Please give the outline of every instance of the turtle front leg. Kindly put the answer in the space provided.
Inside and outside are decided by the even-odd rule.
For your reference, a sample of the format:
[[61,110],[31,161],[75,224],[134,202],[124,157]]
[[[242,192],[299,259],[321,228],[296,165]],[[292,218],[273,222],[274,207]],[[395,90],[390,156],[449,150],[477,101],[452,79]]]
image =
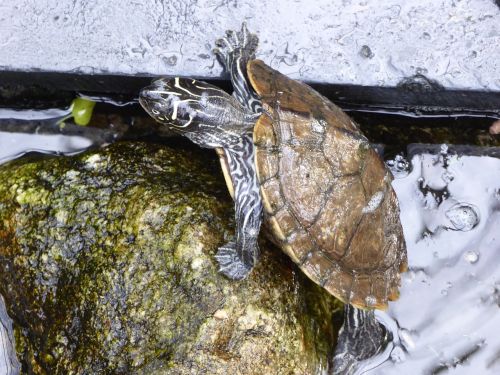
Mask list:
[[226,37],[217,40],[216,45],[220,48],[213,49],[216,56],[227,72],[229,72],[234,89],[233,96],[245,107],[249,109],[254,113],[262,113],[262,107],[261,102],[249,83],[247,77],[246,68],[248,61],[255,58],[255,52],[258,45],[258,37],[247,30],[246,23],[243,23],[241,31],[237,32],[230,30],[226,31]]
[[236,239],[220,247],[215,257],[220,266],[219,271],[231,279],[241,280],[246,277],[256,263],[259,255],[259,250],[257,241],[262,219],[262,204],[256,172],[254,166],[254,147],[251,135],[246,134],[242,136],[241,143],[234,147],[224,149],[234,189],[236,232]]

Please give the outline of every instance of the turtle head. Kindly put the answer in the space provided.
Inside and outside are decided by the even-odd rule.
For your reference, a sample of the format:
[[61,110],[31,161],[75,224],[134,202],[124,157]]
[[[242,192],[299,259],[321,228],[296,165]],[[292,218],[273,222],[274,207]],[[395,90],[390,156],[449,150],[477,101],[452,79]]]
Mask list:
[[199,125],[204,124],[209,126],[219,124],[220,120],[226,118],[226,113],[228,109],[227,102],[232,99],[227,93],[216,87],[201,81],[176,77],[171,79],[163,78],[157,79],[149,86],[141,90],[139,98],[140,103],[150,116],[160,123],[164,124],[181,131],[201,131]]

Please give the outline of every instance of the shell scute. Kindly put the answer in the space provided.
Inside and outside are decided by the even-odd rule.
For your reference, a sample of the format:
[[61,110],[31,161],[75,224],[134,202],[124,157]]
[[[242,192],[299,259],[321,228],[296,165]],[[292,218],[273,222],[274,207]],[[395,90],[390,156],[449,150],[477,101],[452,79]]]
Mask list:
[[280,210],[284,207],[285,203],[284,199],[281,193],[280,182],[277,178],[273,178],[263,182],[262,187],[262,191],[264,207],[267,214],[272,214]]
[[[367,271],[378,268],[379,264],[383,259],[379,251],[384,248],[384,242],[385,240],[382,224],[381,211],[377,210],[376,212],[364,214],[361,219],[351,240],[343,259],[345,266],[351,269],[355,269],[361,271]],[[355,249],[363,249],[363,251],[358,251]],[[365,233],[370,233],[369,237]]]
[[369,149],[369,144],[361,138],[352,137],[351,134],[336,128],[330,128],[325,135],[325,140],[323,148],[325,157],[331,165],[335,173],[347,175],[360,173],[364,158]]
[[321,207],[321,212],[314,224],[308,230],[323,251],[331,253],[335,259],[340,259],[345,255],[348,246],[357,229],[358,224],[361,220],[364,200],[364,193],[358,176],[347,176],[342,178],[338,178],[333,185],[332,191],[328,194],[326,202]]
[[276,146],[278,142],[276,135],[272,126],[272,118],[266,115],[264,115],[259,118],[258,122],[262,125],[256,127],[253,136],[254,140],[254,144],[260,148],[268,149],[272,148]]
[[278,175],[279,165],[279,157],[276,152],[266,148],[257,148],[255,151],[256,168],[262,182],[263,183],[272,178],[274,178]]
[[385,191],[391,189],[390,182],[391,178],[382,161],[373,149],[368,149],[361,165],[361,179],[367,195],[367,197],[371,197],[379,191],[383,190]]
[[[371,294],[372,278],[367,274],[356,274],[354,277],[353,284],[351,290],[350,302],[354,304],[363,304],[370,305],[375,304],[375,297]],[[359,298],[355,292],[357,290],[367,290],[366,296]]]
[[299,229],[291,235],[286,239],[287,244],[289,244],[293,250],[296,258],[298,259],[299,263],[303,263],[308,254],[312,251],[316,251],[317,246],[315,244],[312,240],[311,236],[303,229]]
[[333,269],[329,276],[328,280],[323,284],[323,287],[338,298],[345,303],[349,303],[350,301],[351,291],[354,279],[352,275],[339,267]]
[[[315,128],[311,126],[311,121],[313,120],[309,114],[306,115],[302,113],[290,112],[280,112],[279,116],[279,120],[282,124],[281,133],[282,137],[281,142],[293,146],[298,146],[307,147],[312,149],[316,149],[321,146],[321,145],[324,140],[323,133],[314,130]],[[316,129],[319,129],[319,123]]]
[[278,222],[284,237],[286,239],[299,229],[299,223],[289,209],[285,206],[280,210],[273,215],[277,222]]
[[312,251],[307,254],[301,265],[302,270],[311,277],[315,279],[320,280],[320,285],[324,281],[328,280],[329,276],[334,268],[335,268],[335,264],[324,253],[320,251]]
[[300,224],[304,227],[311,225],[316,219],[326,198],[326,194],[334,179],[329,166],[325,161],[322,153],[318,151],[314,151],[302,146],[298,146],[290,147],[284,144],[281,149],[282,153],[280,160],[280,175],[281,187],[284,196],[291,208],[297,215]]
[[384,304],[384,301],[387,301],[388,298],[387,293],[387,287],[386,276],[382,273],[376,273],[371,276],[371,294],[375,299],[377,304]]

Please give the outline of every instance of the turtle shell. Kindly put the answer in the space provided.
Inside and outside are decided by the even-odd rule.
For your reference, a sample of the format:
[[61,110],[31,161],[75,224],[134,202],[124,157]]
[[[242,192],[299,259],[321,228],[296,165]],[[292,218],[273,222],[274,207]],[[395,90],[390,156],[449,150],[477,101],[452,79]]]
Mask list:
[[342,110],[305,84],[292,80],[258,60],[251,60],[247,66],[249,80],[262,101],[264,110],[254,129],[255,160],[266,216],[274,235],[284,250],[314,282],[322,286],[339,299],[356,307],[386,309],[388,300],[398,299],[401,272],[407,268],[406,248],[399,218],[399,208],[396,196],[391,186],[392,176],[357,126]]

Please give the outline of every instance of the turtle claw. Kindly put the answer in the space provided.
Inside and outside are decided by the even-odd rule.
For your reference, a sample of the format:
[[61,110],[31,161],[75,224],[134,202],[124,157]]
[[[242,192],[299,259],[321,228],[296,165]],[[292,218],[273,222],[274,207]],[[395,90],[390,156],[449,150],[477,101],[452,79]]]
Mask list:
[[243,39],[243,43],[244,45],[247,44],[248,39],[249,35],[251,35],[248,30],[246,22],[243,22],[242,24],[242,28],[240,34],[241,34]]
[[226,30],[226,36],[229,41],[233,44],[237,44],[238,40],[236,32],[232,30]]
[[229,278],[235,280],[242,280],[248,275],[251,270],[252,269],[245,265],[238,255],[235,242],[230,242],[225,245],[220,247],[215,257],[220,266],[219,271],[220,272]]
[[225,32],[226,36],[216,40],[215,44],[218,49],[215,53],[218,58],[225,69],[229,71],[234,62],[239,59],[246,61],[255,58],[255,53],[258,43],[258,39],[256,35],[249,32],[245,23],[244,22],[240,31],[236,32],[232,30],[228,30]]
[[222,48],[226,48],[232,51],[232,45],[230,44],[228,39],[224,38],[220,38],[215,41],[215,45],[218,47]]

